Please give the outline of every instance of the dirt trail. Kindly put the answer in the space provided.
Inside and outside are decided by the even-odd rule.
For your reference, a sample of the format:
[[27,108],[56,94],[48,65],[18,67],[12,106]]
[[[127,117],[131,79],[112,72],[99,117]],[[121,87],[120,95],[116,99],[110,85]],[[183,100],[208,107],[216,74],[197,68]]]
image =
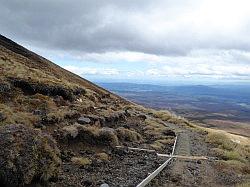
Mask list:
[[[151,187],[158,186],[164,187],[181,186],[191,187],[210,186],[222,186],[217,179],[216,175],[217,171],[213,167],[213,161],[209,160],[200,160],[182,159],[174,158],[170,165],[165,168],[160,175],[155,178],[148,186],[153,186]],[[183,127],[172,124],[165,124],[176,131],[178,135],[178,139],[176,149],[174,155],[192,156],[209,156],[209,146],[205,143],[203,135],[192,130],[188,128]]]

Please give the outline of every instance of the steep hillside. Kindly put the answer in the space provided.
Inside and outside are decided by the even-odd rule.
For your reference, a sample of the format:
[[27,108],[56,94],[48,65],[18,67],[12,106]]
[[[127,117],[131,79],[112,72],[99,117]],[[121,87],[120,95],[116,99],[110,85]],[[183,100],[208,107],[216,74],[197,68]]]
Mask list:
[[[21,186],[25,185],[36,186],[99,186],[106,183],[110,186],[135,186],[168,158],[159,156],[155,153],[171,154],[176,135],[182,137],[177,144],[178,148],[176,154],[184,153],[203,156],[209,156],[223,160],[219,166],[214,162],[189,162],[188,166],[179,160],[176,165],[171,166],[174,172],[153,181],[152,186],[180,185],[199,186],[208,184],[208,178],[216,185],[233,185],[245,181],[249,175],[249,148],[242,145],[237,145],[228,138],[215,135],[221,139],[219,143],[214,134],[205,129],[201,129],[184,119],[165,111],[157,111],[134,104],[54,64],[48,60],[30,51],[8,39],[0,35],[0,186]],[[231,172],[228,161],[232,161],[238,168],[237,172]],[[140,151],[131,151],[128,147],[150,149],[150,152]],[[185,174],[187,170],[193,172],[191,178]],[[201,172],[200,168],[207,168],[208,172]],[[179,172],[183,172],[183,176],[179,176]],[[213,176],[206,176],[213,172]],[[224,144],[230,144],[226,148]],[[194,169],[190,170],[190,164]]]
[[[46,182],[56,180],[55,184],[66,186],[71,185],[82,185],[96,178],[100,177],[97,171],[86,171],[90,168],[95,168],[97,164],[100,171],[106,167],[107,162],[115,164],[102,174],[109,176],[110,172],[109,170],[113,167],[119,167],[120,153],[116,153],[115,146],[136,146],[140,145],[145,148],[150,148],[154,147],[161,151],[166,151],[170,150],[174,140],[174,132],[169,129],[155,120],[146,120],[146,116],[142,111],[136,110],[134,105],[127,101],[56,65],[44,58],[28,50],[1,35],[0,41],[0,122],[2,135],[0,139],[7,139],[1,143],[6,150],[12,143],[15,151],[16,146],[21,146],[20,151],[12,158],[9,152],[4,151],[0,157],[5,164],[6,160],[19,169],[10,168],[3,164],[1,165],[0,178],[1,183],[7,184],[12,183],[15,185],[20,184],[27,184],[35,182]],[[59,153],[50,158],[49,162],[56,162],[56,169],[50,169],[49,165],[45,170],[49,169],[49,174],[41,172],[37,173],[35,168],[40,166],[37,160],[30,159],[35,163],[35,167],[30,169],[27,163],[30,158],[30,148],[24,146],[38,137],[25,137],[36,134],[36,131],[41,139],[48,135],[53,143],[45,146],[52,147],[49,151]],[[144,168],[149,169],[154,168],[159,164],[156,162],[151,162]],[[27,180],[24,171],[33,170]],[[9,133],[15,140],[12,142],[6,138]],[[21,141],[23,145],[15,145],[16,140]],[[134,155],[136,161],[142,155]],[[18,165],[16,159],[20,159],[22,164]],[[20,133],[20,137],[16,138],[14,135]],[[156,142],[165,139],[162,143]],[[37,147],[42,146],[34,144],[33,146]],[[78,173],[80,168],[83,174]],[[157,127],[157,132],[152,130]],[[124,167],[129,163],[124,162]],[[33,153],[35,157],[40,155]]]

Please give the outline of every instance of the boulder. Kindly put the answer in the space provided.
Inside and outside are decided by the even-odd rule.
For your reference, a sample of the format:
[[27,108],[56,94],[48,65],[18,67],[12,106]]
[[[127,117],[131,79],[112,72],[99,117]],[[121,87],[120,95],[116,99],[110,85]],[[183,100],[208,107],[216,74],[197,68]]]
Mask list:
[[163,131],[163,134],[167,136],[176,136],[175,132],[169,129],[167,129]]
[[3,113],[0,113],[0,122],[5,120],[6,118]]
[[39,110],[34,110],[33,113],[33,115],[45,115],[45,111]]
[[80,124],[88,124],[92,121],[88,118],[86,117],[82,117],[78,118],[77,122]]
[[60,153],[55,141],[49,136],[43,133],[39,130],[34,129],[24,125],[16,124],[14,125],[7,125],[0,128],[0,184],[8,186],[20,186],[29,184],[34,181],[39,182],[43,182],[47,181],[52,178],[55,179],[59,171],[61,163],[60,157]]
[[138,117],[139,118],[144,121],[148,118],[147,117],[145,114],[139,114]]

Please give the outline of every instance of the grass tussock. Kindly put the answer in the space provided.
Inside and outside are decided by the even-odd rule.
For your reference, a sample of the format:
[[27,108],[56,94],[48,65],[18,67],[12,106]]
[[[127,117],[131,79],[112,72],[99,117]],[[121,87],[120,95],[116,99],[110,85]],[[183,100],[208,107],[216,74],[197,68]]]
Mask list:
[[83,157],[72,157],[71,159],[72,163],[73,163],[80,166],[90,165],[92,162],[89,158]]
[[[153,119],[149,118],[145,120],[146,125],[144,128],[144,132],[145,136],[152,140],[152,142],[150,145],[150,147],[158,151],[160,151],[167,147],[171,146],[174,142],[174,136],[172,135],[176,134],[170,130],[162,123],[156,119]],[[170,135],[172,136],[167,136]]]
[[144,128],[144,132],[147,136],[148,135],[156,137],[160,137],[166,135],[166,133],[169,129],[162,123],[156,119],[146,119],[145,122],[146,126]]
[[134,130],[127,129],[123,127],[120,127],[116,129],[117,137],[120,139],[118,140],[125,141],[136,142],[140,142],[142,140],[142,136],[137,132]]
[[139,111],[141,111],[148,114],[154,116],[152,117],[157,118],[161,120],[166,122],[175,124],[179,125],[183,125],[191,128],[195,128],[195,130],[197,126],[186,119],[182,117],[175,114],[174,113],[167,110],[157,110],[146,108],[142,106],[138,105],[134,105],[136,106],[132,106],[129,108],[133,108]]
[[163,136],[162,139],[159,139],[155,141],[151,144],[150,143],[150,147],[158,151],[160,151],[164,149],[166,145],[167,146],[172,145],[174,143],[174,139],[167,137],[164,138]]
[[[229,163],[229,162],[234,164],[235,165],[250,167],[250,146],[248,145],[244,145],[237,143],[233,142],[230,138],[221,132],[209,132],[207,136],[206,137],[206,142],[207,142],[214,145],[216,147],[212,149],[212,153],[219,158],[228,162],[224,162],[224,164]],[[241,163],[241,165],[238,164]]]
[[175,124],[179,125],[183,125],[193,128],[197,127],[192,123],[190,122],[186,119],[173,113],[169,111],[165,110],[155,111],[154,109],[153,114],[153,116],[156,118],[158,118],[162,120],[163,121],[164,121]]
[[65,140],[69,141],[73,140],[73,141],[77,139],[79,141],[92,145],[101,145],[114,146],[119,145],[119,141],[116,133],[114,129],[110,128],[101,128],[97,126],[91,125],[93,126],[88,125],[84,126],[83,125],[75,124],[76,125],[66,126],[62,129],[62,134],[63,140]]
[[241,183],[235,186],[238,187],[249,187],[250,185],[250,179],[249,181]]
[[38,120],[37,116],[35,116],[28,112],[24,112],[17,110],[19,109],[13,108],[12,108],[4,104],[0,104],[0,110],[2,117],[3,115],[3,119],[4,120],[0,121],[0,125],[15,124],[24,124],[30,126],[31,126],[37,122]]
[[96,155],[97,159],[99,159],[103,161],[109,161],[110,157],[109,156],[107,153],[101,152],[103,153],[97,153]]
[[226,160],[221,160],[216,163],[216,165],[217,169],[221,171],[227,171],[231,172],[233,168],[233,172],[238,173],[245,174],[249,174],[250,172],[250,166],[246,164],[241,162],[241,161],[234,160],[230,160],[224,161]]

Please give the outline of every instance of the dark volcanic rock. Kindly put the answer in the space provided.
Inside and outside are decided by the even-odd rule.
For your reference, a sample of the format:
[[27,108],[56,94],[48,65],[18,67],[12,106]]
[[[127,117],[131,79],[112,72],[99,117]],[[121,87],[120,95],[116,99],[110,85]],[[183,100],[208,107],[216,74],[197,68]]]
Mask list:
[[34,110],[33,113],[35,115],[45,115],[47,113],[45,111],[39,110]]
[[169,129],[168,129],[164,131],[163,134],[169,136],[176,136],[175,132]]
[[85,117],[81,117],[76,121],[80,124],[89,124],[91,121],[89,118]]
[[55,142],[52,138],[47,135],[41,133],[41,131],[33,129],[23,125],[8,125],[0,128],[0,184],[10,186],[19,186],[23,185],[28,184],[37,180],[42,181],[46,181],[57,176],[60,167],[61,161],[59,157],[60,153],[57,147]]
[[138,116],[142,121],[143,119],[143,121],[147,119],[147,116],[143,114],[139,114]]
[[0,113],[0,122],[6,119],[6,118],[3,113]]
[[5,83],[0,83],[0,93],[6,93],[11,91],[11,86],[9,84]]

